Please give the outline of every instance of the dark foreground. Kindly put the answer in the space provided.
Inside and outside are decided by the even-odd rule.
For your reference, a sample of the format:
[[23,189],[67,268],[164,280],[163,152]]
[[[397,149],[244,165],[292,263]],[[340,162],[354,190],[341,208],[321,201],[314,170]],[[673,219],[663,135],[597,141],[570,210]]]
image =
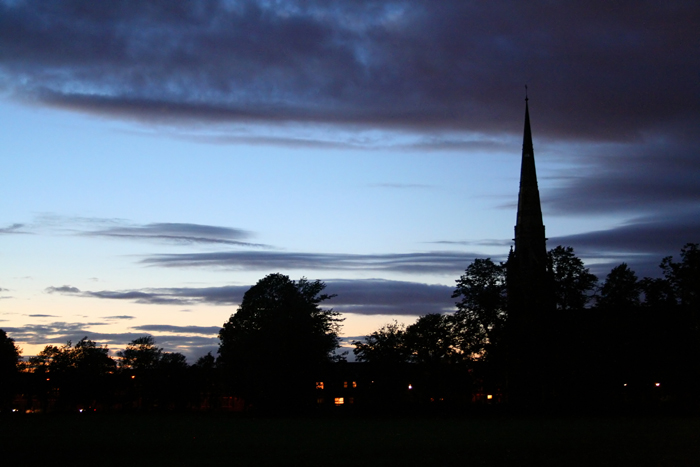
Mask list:
[[0,417],[0,450],[4,465],[150,465],[202,465],[269,466],[273,465],[344,466],[370,465],[375,466],[413,465],[428,466],[518,466],[522,465],[555,466],[700,466],[700,419],[696,417],[538,418],[481,417],[477,418],[459,417],[425,418],[333,417],[295,419],[183,414],[154,415],[81,414],[77,415],[22,415]]

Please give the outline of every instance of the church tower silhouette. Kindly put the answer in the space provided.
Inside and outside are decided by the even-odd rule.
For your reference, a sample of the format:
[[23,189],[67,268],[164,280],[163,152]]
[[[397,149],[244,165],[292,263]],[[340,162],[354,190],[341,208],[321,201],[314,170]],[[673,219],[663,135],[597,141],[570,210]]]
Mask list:
[[548,263],[545,234],[537,179],[527,96],[525,97],[525,120],[517,214],[515,229],[514,247],[509,254],[507,266],[508,320],[507,326],[508,360],[507,392],[509,401],[518,405],[538,405],[543,402],[548,391],[550,372],[547,342],[551,339],[554,306],[551,269]]

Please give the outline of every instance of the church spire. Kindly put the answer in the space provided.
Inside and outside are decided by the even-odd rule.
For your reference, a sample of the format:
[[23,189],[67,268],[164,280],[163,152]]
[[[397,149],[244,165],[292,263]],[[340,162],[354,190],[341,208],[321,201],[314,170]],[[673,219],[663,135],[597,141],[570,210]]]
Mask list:
[[517,217],[515,229],[515,254],[518,258],[519,265],[522,273],[528,274],[533,273],[538,275],[546,270],[546,247],[545,228],[543,224],[540,199],[538,187],[529,113],[528,98],[526,97],[525,121],[522,152],[520,183]]

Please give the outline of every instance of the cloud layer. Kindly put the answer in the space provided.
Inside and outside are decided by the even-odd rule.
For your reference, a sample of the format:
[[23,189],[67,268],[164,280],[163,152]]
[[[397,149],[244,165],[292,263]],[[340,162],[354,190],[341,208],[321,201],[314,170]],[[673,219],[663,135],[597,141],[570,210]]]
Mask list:
[[[453,287],[412,282],[375,279],[363,279],[349,280],[331,279],[326,281],[326,292],[337,296],[323,304],[342,312],[368,315],[379,314],[411,315],[416,316],[430,313],[454,311],[454,301],[451,297]],[[239,305],[250,285],[195,288],[171,288],[107,291],[81,291],[74,287],[67,286],[46,288],[46,292],[109,300],[123,300],[141,304],[178,305],[208,304],[213,305]],[[158,331],[171,326],[153,326],[142,329],[148,331]],[[115,316],[104,319],[130,319],[130,316]]]
[[547,114],[539,117],[541,135],[629,141],[667,121],[698,121],[692,90],[697,90],[699,7],[692,2],[623,2],[591,1],[584,4],[504,1],[490,2],[408,0],[347,2],[338,0],[273,2],[266,0],[179,2],[124,1],[117,4],[76,0],[55,3],[27,0],[0,3],[0,66],[7,84],[18,96],[51,105],[94,112],[148,118],[218,121],[303,122],[462,129],[481,132],[508,131],[518,128],[502,117],[520,110],[523,83],[530,82]]

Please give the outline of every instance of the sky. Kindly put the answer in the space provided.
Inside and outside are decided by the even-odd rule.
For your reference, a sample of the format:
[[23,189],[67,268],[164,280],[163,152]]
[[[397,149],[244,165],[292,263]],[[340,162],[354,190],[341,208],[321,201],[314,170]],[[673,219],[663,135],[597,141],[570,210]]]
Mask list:
[[549,248],[570,245],[600,279],[624,261],[641,277],[659,277],[661,259],[700,239],[700,3],[693,1],[547,1],[387,0],[122,1],[118,2],[0,0],[0,325],[29,357],[44,347],[89,338],[116,351],[138,336],[153,335],[159,347],[186,354],[190,362],[218,346],[217,334],[250,286],[271,272],[323,281],[334,298],[323,304],[343,313],[344,346],[394,320],[409,324],[422,314],[453,311],[455,280],[476,257],[503,261],[512,245],[527,88],[542,207]]

